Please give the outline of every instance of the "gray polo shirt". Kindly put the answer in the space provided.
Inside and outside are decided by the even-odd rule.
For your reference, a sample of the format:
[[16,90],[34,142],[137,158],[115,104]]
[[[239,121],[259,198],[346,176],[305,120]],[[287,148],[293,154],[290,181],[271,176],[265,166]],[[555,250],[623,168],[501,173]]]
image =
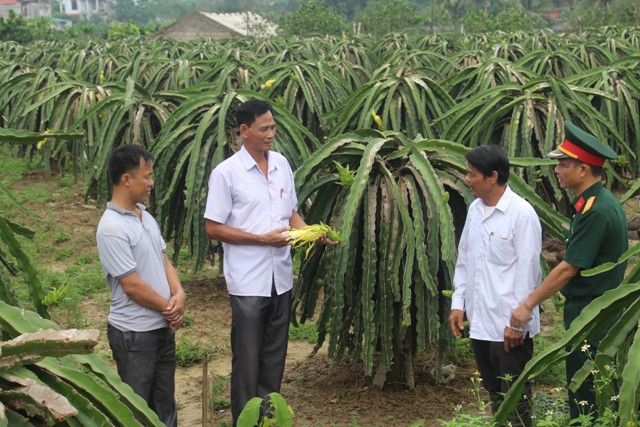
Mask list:
[[166,299],[170,299],[170,290],[166,274],[163,254],[166,250],[166,245],[162,237],[157,222],[145,209],[145,205],[137,204],[142,213],[142,221],[133,212],[124,210],[109,202],[97,228],[96,237],[99,256],[106,278],[111,288],[111,304],[108,320],[111,325],[123,331],[149,331],[169,326],[160,312],[140,306],[126,295],[119,283],[119,279],[135,272],[160,295]]

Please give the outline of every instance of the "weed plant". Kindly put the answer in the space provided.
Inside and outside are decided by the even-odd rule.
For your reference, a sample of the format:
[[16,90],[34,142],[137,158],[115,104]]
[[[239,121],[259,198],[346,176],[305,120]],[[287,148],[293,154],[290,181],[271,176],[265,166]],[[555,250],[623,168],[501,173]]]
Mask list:
[[180,339],[179,339],[176,345],[176,365],[182,367],[188,367],[202,362],[207,354],[212,355],[214,351],[213,347],[203,345],[185,337]]

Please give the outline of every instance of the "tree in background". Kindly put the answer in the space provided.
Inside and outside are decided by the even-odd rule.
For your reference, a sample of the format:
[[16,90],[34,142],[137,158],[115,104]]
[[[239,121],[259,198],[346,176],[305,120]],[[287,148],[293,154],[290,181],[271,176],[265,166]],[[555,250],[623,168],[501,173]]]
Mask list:
[[583,0],[578,2],[575,9],[568,19],[571,28],[580,30],[584,28],[595,27],[606,25],[640,25],[640,3],[636,0],[614,0],[610,1],[594,0]]
[[15,14],[11,9],[7,18],[0,18],[0,41],[14,41],[23,44],[28,43],[34,40],[39,39],[47,38],[47,34],[51,31],[51,21],[47,18],[40,18],[28,20],[21,16]]
[[142,0],[138,1],[130,0],[115,0],[113,4],[113,17],[119,21],[132,21],[141,24],[146,24],[150,17],[147,10],[148,4],[151,0]]
[[502,11],[497,14],[493,15],[480,11],[474,11],[466,14],[462,19],[466,33],[472,33],[500,30],[509,32],[511,31],[532,30],[543,25],[544,21],[537,16],[527,12],[527,11],[517,7],[512,9]]
[[296,35],[300,36],[317,35],[324,35],[328,34],[335,35],[339,34],[344,28],[344,18],[331,7],[323,0],[303,0],[296,11],[284,14],[280,20],[279,25],[282,32],[287,35]]
[[141,25],[147,24],[151,21],[170,23],[176,21],[184,16],[197,11],[203,11],[207,12],[220,11],[231,12],[236,10],[217,10],[225,8],[225,4],[232,3],[237,7],[249,10],[263,1],[261,0],[245,0],[229,2],[223,0],[219,9],[211,0],[115,0],[113,3],[114,18],[119,21],[131,21]]
[[459,20],[468,13],[476,10],[477,6],[475,0],[442,0],[441,6],[447,11],[452,18],[454,22]]
[[111,40],[129,37],[136,37],[141,35],[140,29],[137,25],[132,22],[112,22],[109,26],[107,33],[107,39]]
[[367,6],[367,0],[327,0],[327,4],[346,16],[350,21],[354,18],[358,10],[363,9]]
[[379,35],[414,27],[425,23],[424,10],[407,0],[372,0],[367,3],[367,7],[359,11],[356,15],[355,21],[361,23],[364,32]]

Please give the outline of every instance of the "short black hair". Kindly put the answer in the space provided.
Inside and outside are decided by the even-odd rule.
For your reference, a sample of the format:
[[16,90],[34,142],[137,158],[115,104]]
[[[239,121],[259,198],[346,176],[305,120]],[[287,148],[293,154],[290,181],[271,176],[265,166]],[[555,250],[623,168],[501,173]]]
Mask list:
[[113,185],[118,184],[123,174],[137,169],[140,165],[140,160],[142,159],[146,162],[154,162],[154,156],[142,146],[134,144],[127,144],[119,147],[112,151],[108,161],[108,175]]
[[498,176],[497,180],[498,184],[503,185],[507,183],[509,176],[509,161],[506,155],[500,146],[493,144],[489,144],[476,147],[464,155],[467,162],[486,177],[490,177],[495,170]]
[[589,164],[592,176],[601,177],[603,173],[603,168],[602,166],[590,165]]
[[243,124],[250,126],[254,122],[256,118],[268,112],[274,114],[273,110],[271,106],[268,102],[256,99],[252,99],[245,102],[241,104],[236,112],[236,121],[238,127]]

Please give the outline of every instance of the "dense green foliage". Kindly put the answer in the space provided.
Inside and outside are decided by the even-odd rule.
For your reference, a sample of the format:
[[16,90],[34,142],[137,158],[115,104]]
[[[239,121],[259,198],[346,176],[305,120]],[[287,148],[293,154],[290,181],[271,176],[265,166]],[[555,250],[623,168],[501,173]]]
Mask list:
[[304,0],[300,5],[297,11],[289,13],[283,15],[279,22],[280,29],[286,34],[300,36],[322,35],[324,34],[337,35],[344,30],[344,18],[332,9],[322,0]]
[[421,11],[411,2],[407,0],[372,0],[367,3],[367,7],[359,11],[356,15],[355,22],[363,24],[361,31],[368,34],[384,35],[390,32],[404,30],[402,29],[413,28],[424,22],[421,15]]
[[531,30],[544,26],[544,21],[539,17],[519,8],[509,9],[495,14],[490,14],[483,11],[474,11],[467,14],[462,18],[462,22],[466,31],[470,33],[474,33],[501,30],[507,32],[525,30]]
[[[238,103],[250,97],[272,100],[279,132],[275,148],[284,154],[295,169],[301,210],[310,223],[325,222],[340,230],[345,241],[333,248],[315,250],[303,264],[295,301],[301,321],[313,317],[321,290],[324,298],[317,323],[320,343],[327,337],[331,356],[362,360],[365,371],[385,374],[397,358],[409,364],[413,355],[437,343],[442,350],[449,334],[440,327],[447,308],[440,292],[450,288],[457,236],[470,196],[463,183],[464,154],[469,147],[490,143],[501,144],[513,160],[512,188],[533,203],[548,233],[559,237],[566,220],[547,204],[561,211],[568,207],[568,195],[560,189],[543,155],[563,139],[564,122],[570,119],[613,146],[623,157],[606,169],[608,185],[626,188],[638,171],[640,64],[640,29],[605,28],[598,32],[557,34],[549,31],[484,33],[479,35],[391,33],[382,37],[330,37],[180,42],[139,38],[102,42],[39,42],[28,45],[0,43],[0,126],[31,131],[83,131],[84,139],[53,139],[38,150],[34,144],[23,145],[16,154],[42,157],[46,164],[71,164],[84,175],[87,197],[103,202],[110,196],[104,168],[109,151],[122,143],[135,142],[148,147],[156,156],[157,179],[151,205],[166,238],[178,249],[188,247],[196,268],[221,249],[206,239],[202,221],[209,171],[239,148],[233,114]],[[337,164],[354,172],[353,180],[340,180]]]
[[49,21],[45,18],[31,20],[27,20],[21,16],[17,15],[11,9],[7,18],[0,18],[0,40],[5,41],[13,41],[24,44],[39,39],[47,38],[47,34],[51,31]]

